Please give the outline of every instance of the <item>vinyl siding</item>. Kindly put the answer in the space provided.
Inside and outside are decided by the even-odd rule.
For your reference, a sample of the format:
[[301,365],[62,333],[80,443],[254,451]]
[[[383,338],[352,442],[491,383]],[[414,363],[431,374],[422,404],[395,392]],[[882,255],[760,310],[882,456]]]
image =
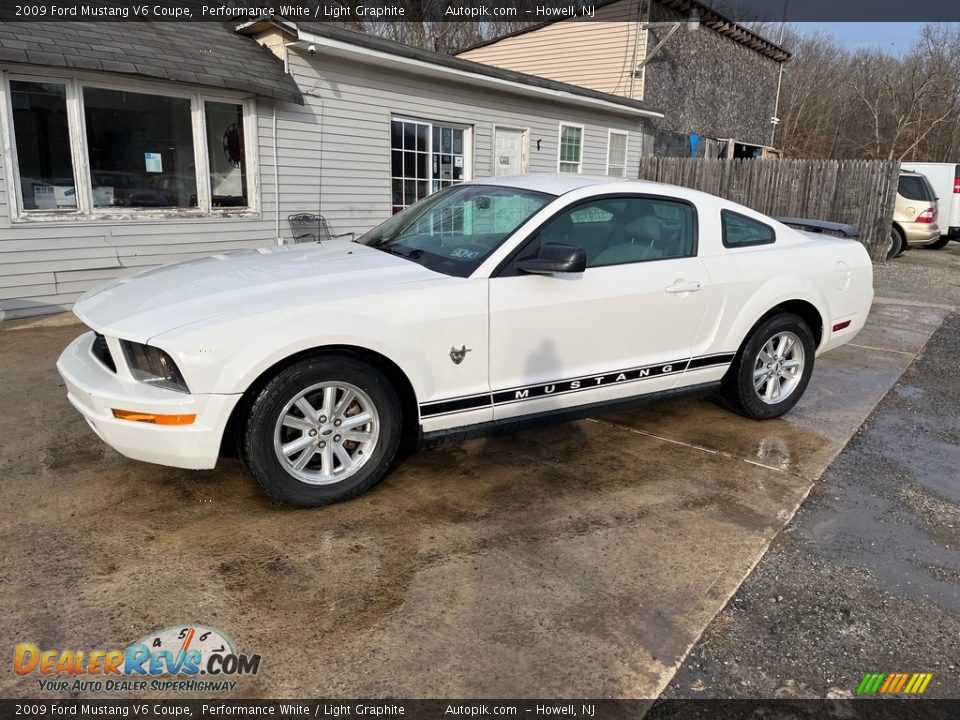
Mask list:
[[[296,212],[321,212],[337,232],[366,232],[391,214],[390,151],[390,119],[396,117],[469,126],[472,131],[472,178],[486,177],[494,173],[492,152],[494,125],[528,130],[528,172],[556,173],[560,121],[584,125],[582,174],[605,175],[608,129],[628,131],[628,175],[636,176],[642,144],[638,119],[624,115],[599,112],[504,92],[499,92],[392,71],[379,65],[348,62],[319,52],[314,58],[291,49],[288,57],[290,70],[305,96],[305,107],[279,105],[281,188],[281,216]],[[282,227],[283,237],[289,237],[288,228]]]
[[261,212],[254,218],[172,218],[132,220],[84,220],[48,222],[13,222],[6,179],[0,157],[0,320],[66,310],[85,291],[112,278],[153,266],[234,249],[262,247],[290,237],[287,215],[302,212],[321,212],[338,232],[363,233],[391,215],[390,124],[391,115],[468,126],[472,129],[472,177],[493,175],[492,145],[494,124],[528,130],[528,172],[556,172],[560,120],[584,125],[583,174],[605,175],[608,129],[629,130],[628,174],[636,176],[641,150],[640,122],[633,115],[594,111],[505,92],[495,92],[461,83],[447,83],[379,66],[348,62],[319,54],[314,58],[290,51],[290,70],[305,96],[305,106],[279,101],[276,106],[276,140],[274,144],[274,101],[257,101],[256,114],[258,167],[249,170],[257,173]]
[[461,53],[459,57],[499,67],[527,73],[596,90],[639,100],[643,100],[643,76],[632,78],[633,67],[645,57],[646,30],[640,30],[640,0],[623,0],[597,9],[595,18],[570,18],[481,47]]
[[[64,311],[85,291],[109,279],[153,266],[234,249],[262,247],[276,243],[276,209],[272,131],[273,100],[260,100],[256,107],[257,145],[259,165],[260,210],[259,215],[239,218],[175,218],[111,221],[93,219],[33,222],[14,222],[6,173],[3,166],[7,159],[0,152],[0,320]],[[248,180],[252,188],[256,185],[251,174]],[[3,133],[9,132],[4,118]]]

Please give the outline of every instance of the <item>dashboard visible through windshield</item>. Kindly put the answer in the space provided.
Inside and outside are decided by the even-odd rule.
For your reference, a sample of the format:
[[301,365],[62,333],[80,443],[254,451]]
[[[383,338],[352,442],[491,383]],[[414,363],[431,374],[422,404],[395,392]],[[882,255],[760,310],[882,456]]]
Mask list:
[[394,216],[360,238],[356,242],[403,257],[438,272],[453,276],[467,277],[521,225],[557,196],[519,188],[471,184],[449,187],[418,202]]

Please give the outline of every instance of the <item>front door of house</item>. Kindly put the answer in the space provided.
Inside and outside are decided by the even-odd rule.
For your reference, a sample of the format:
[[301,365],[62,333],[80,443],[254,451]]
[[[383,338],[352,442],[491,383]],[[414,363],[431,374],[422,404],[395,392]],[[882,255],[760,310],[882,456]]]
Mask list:
[[526,135],[525,130],[497,127],[495,131],[494,156],[494,172],[495,176],[516,175],[526,172],[524,140]]

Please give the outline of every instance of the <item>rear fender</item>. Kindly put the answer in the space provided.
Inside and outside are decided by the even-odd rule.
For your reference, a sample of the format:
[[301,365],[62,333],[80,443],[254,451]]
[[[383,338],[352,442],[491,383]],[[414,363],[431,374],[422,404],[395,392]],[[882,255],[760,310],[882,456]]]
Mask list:
[[[811,306],[819,316],[823,327],[829,320],[828,303],[822,292],[811,283],[795,275],[780,275],[765,282],[739,310],[730,324],[726,333],[721,336],[715,346],[731,350],[739,350],[759,321],[777,307],[790,302],[801,301]],[[822,347],[828,334],[824,327],[818,348]],[[810,328],[815,334],[819,328]],[[792,289],[788,292],[783,291],[784,287]]]

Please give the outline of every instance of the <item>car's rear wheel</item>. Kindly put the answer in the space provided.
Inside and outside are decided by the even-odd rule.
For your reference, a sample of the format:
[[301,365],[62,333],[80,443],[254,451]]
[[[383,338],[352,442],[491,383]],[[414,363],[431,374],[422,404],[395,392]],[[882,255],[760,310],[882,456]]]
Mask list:
[[303,360],[281,371],[261,389],[252,403],[242,426],[239,447],[242,461],[269,496],[286,503],[303,506],[320,506],[353,497],[376,485],[386,474],[399,446],[402,425],[400,402],[390,382],[374,368],[350,355],[333,355]]
[[815,344],[812,332],[803,319],[793,313],[781,313],[765,319],[745,341],[723,381],[720,394],[723,404],[732,410],[752,419],[768,419],[784,415],[798,402],[806,388],[814,367]]
[[923,246],[926,249],[940,249],[946,246],[950,242],[950,238],[947,236],[941,236],[932,242]]
[[906,248],[906,243],[905,238],[898,228],[896,226],[892,226],[888,243],[887,252],[887,260],[892,259],[902,254]]

